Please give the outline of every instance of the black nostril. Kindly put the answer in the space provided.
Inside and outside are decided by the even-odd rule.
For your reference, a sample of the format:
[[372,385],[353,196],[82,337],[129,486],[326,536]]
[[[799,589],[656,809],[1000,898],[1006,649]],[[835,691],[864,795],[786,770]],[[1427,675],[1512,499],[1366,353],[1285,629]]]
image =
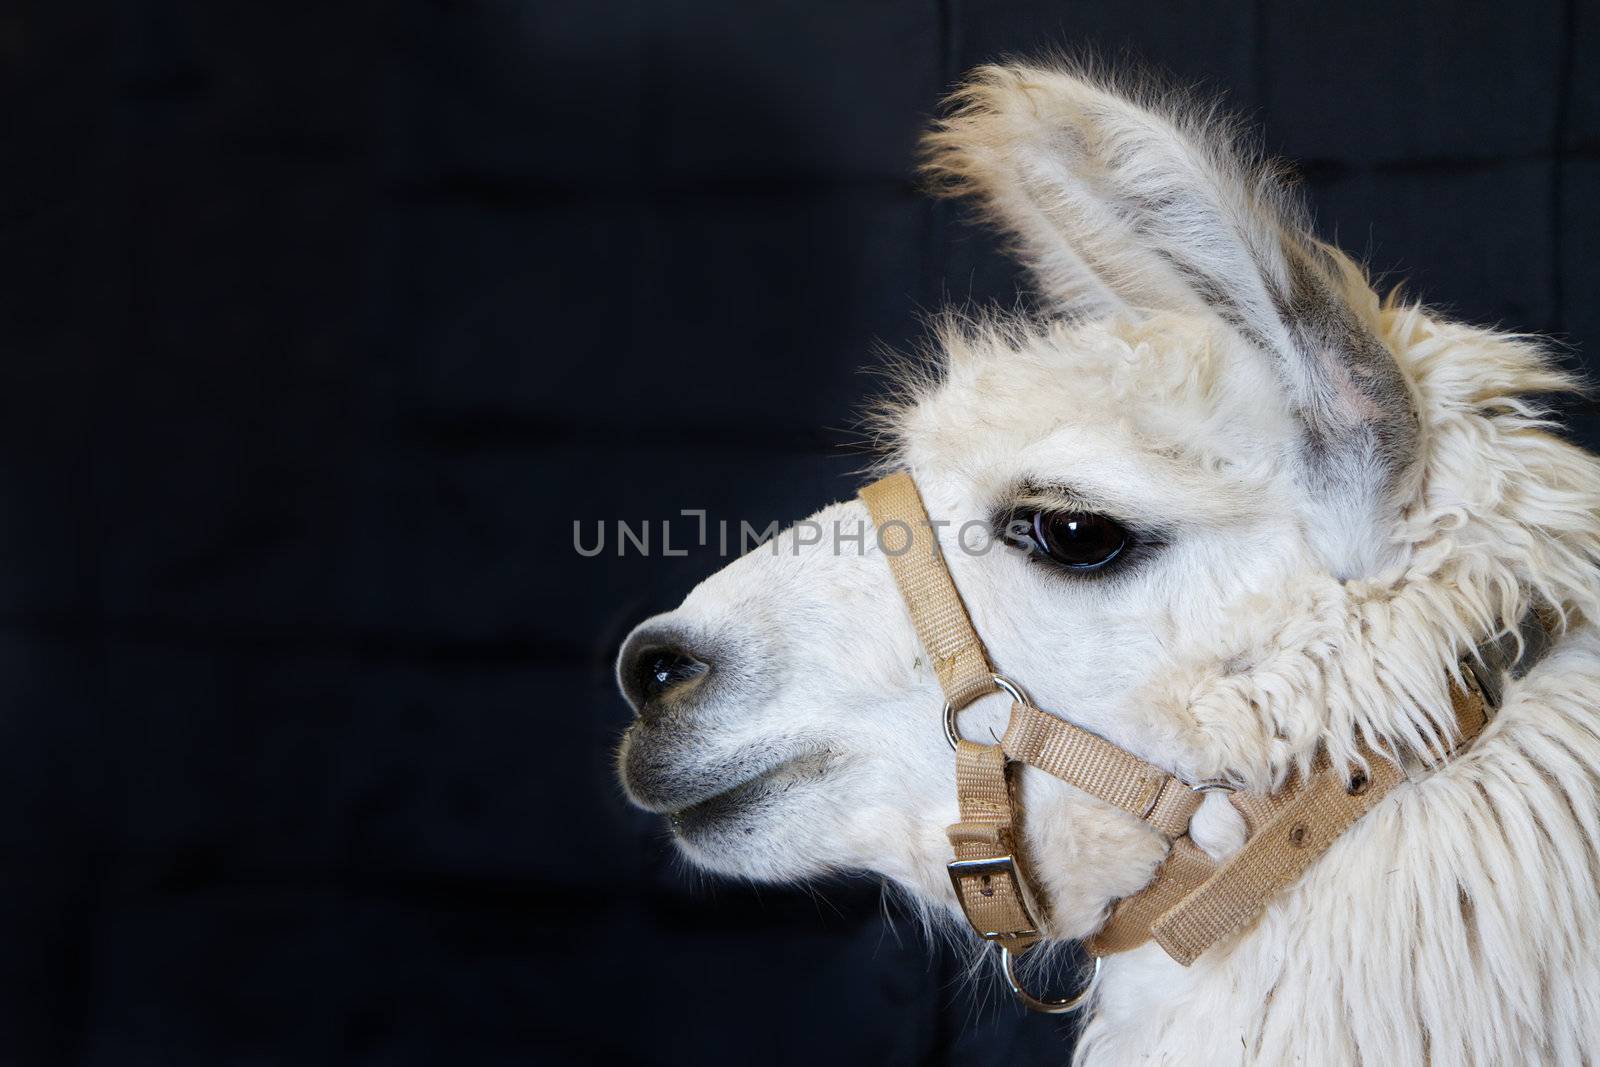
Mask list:
[[621,673],[625,691],[635,704],[636,709],[642,713],[647,705],[658,702],[674,691],[686,688],[709,672],[710,665],[676,645],[646,645],[633,654]]
[[638,663],[637,683],[641,692],[649,699],[655,699],[681,684],[698,677],[707,670],[707,665],[680,651],[672,649],[645,650]]
[[618,655],[616,673],[620,688],[637,715],[648,721],[670,706],[680,705],[692,690],[697,692],[708,675],[713,673],[713,657],[697,651],[703,643],[677,626],[648,623],[637,629],[628,637]]

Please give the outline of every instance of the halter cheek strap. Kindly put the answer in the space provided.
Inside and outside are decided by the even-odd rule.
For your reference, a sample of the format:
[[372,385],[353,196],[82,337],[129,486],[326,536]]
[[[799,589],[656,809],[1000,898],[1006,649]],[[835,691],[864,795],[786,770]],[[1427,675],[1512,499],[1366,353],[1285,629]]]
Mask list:
[[[1006,976],[1018,998],[1035,1010],[1066,1011],[1082,1005],[1089,990],[1063,1001],[1041,1001],[1020,988],[1011,963],[1043,936],[1019,852],[1021,842],[1007,766],[1026,762],[1147,823],[1171,844],[1167,858],[1145,889],[1114,904],[1106,924],[1088,941],[1098,969],[1099,957],[1135,949],[1153,938],[1175,960],[1187,966],[1216,941],[1250,927],[1272,897],[1298,879],[1339,836],[1406,777],[1393,759],[1361,745],[1367,771],[1333,766],[1324,753],[1304,780],[1297,777],[1273,795],[1230,792],[1229,800],[1244,818],[1250,835],[1241,851],[1219,865],[1189,839],[1189,823],[1208,790],[1230,788],[1213,783],[1188,783],[1094,734],[1030,705],[1019,688],[995,674],[940,554],[935,533],[910,473],[900,471],[860,490],[903,598],[946,697],[947,729],[955,748],[960,821],[947,828],[955,856],[948,870],[964,915],[980,937],[1000,943]],[[954,729],[955,714],[976,699],[999,690],[1012,696],[1011,720],[998,745],[960,739]],[[1463,685],[1451,684],[1458,734],[1439,740],[1444,759],[1479,734],[1487,722],[1488,706],[1469,664]]]
[[[998,690],[995,674],[940,555],[936,538],[912,477],[901,471],[862,489],[860,495],[872,515],[897,584],[947,700],[947,715],[953,715],[977,698]],[[957,791],[960,819],[947,830],[956,857],[949,865],[951,881],[967,919],[977,933],[1019,954],[1039,939],[1040,931],[1028,902],[1026,883],[1018,864],[1014,807],[1002,747],[959,739],[952,733],[955,742]]]

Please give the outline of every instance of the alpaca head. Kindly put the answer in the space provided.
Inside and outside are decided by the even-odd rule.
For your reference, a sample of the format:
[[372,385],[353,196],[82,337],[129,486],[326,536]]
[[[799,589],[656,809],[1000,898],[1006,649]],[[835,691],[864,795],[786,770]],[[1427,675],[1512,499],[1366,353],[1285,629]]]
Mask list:
[[[1081,74],[1054,69],[990,68],[979,72],[929,139],[929,172],[948,192],[972,196],[1013,239],[1048,308],[1038,319],[948,320],[939,332],[940,371],[908,384],[887,419],[896,465],[914,473],[956,584],[998,670],[1027,688],[1033,701],[1190,780],[1228,774],[1261,784],[1335,733],[1325,696],[1253,673],[1276,646],[1323,641],[1349,587],[1407,563],[1397,532],[1418,489],[1422,435],[1414,386],[1382,339],[1377,298],[1346,258],[1316,241],[1274,174],[1242,154],[1228,130],[1213,120],[1121,94]],[[956,818],[952,755],[941,731],[942,698],[861,503],[832,506],[703,582],[677,609],[647,621],[625,643],[618,675],[639,716],[621,745],[619,772],[634,802],[670,816],[676,839],[692,861],[718,872],[779,881],[846,869],[877,871],[936,906],[952,906],[944,828]],[[1097,927],[1108,903],[1145,883],[1166,847],[1145,825],[1029,768],[1020,779],[1026,849],[1056,937],[1082,936]],[[974,739],[1002,731],[1007,701],[982,699],[960,715],[961,733]]]

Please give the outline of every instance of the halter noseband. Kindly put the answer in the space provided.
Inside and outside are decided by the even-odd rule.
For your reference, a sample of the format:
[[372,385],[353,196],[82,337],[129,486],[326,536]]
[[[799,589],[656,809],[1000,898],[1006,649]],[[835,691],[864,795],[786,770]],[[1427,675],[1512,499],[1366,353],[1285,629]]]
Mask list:
[[[1336,839],[1407,776],[1397,762],[1363,744],[1357,745],[1367,769],[1335,767],[1323,752],[1307,777],[1294,776],[1275,794],[1238,793],[1231,784],[1214,781],[1189,783],[1080,727],[1033,707],[1020,687],[995,673],[943,562],[934,532],[911,474],[902,470],[862,489],[859,494],[871,514],[891,570],[947,699],[943,727],[955,753],[960,820],[946,829],[956,857],[948,864],[950,879],[965,916],[979,937],[1000,944],[1005,978],[1016,997],[1032,1010],[1056,1013],[1075,1010],[1089,999],[1104,956],[1128,951],[1154,939],[1171,957],[1186,966],[1218,940],[1249,928],[1275,894],[1295,882]],[[1032,765],[1146,822],[1170,843],[1169,853],[1151,881],[1140,891],[1116,902],[1106,923],[1088,942],[1095,974],[1076,995],[1055,1001],[1028,994],[1016,978],[1014,962],[1044,936],[1019,853],[1021,844],[1007,769],[1009,761]],[[1250,833],[1240,851],[1220,864],[1195,845],[1189,835],[1189,821],[1209,791],[1225,791]],[[1450,682],[1458,735],[1439,739],[1438,763],[1480,734],[1487,722],[1490,706],[1469,660],[1462,660],[1464,685]],[[999,691],[1012,697],[1010,722],[996,744],[979,744],[958,736],[956,714],[977,698]],[[892,526],[903,531],[903,548],[887,547]]]

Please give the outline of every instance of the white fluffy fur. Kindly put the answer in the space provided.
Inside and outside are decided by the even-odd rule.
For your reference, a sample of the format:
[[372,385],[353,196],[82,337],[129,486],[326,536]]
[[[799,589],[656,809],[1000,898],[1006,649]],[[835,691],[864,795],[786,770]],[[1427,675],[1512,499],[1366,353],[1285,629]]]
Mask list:
[[[1572,386],[1534,342],[1439,320],[1411,304],[1382,307],[1339,258],[1340,297],[1398,362],[1420,429],[1399,482],[1311,500],[1294,360],[1264,360],[1261,345],[1294,323],[1240,329],[1131,245],[1141,241],[1191,241],[1240,278],[1253,316],[1273,317],[1251,262],[1299,216],[1262,213],[1269,180],[1207,142],[1198,180],[1157,116],[1068,73],[1014,78],[986,77],[1047,115],[1079,106],[1049,90],[1091,91],[1137,131],[1117,158],[1172,194],[1141,202],[1156,208],[1200,180],[1227,208],[1143,221],[1124,210],[1118,177],[1073,169],[1074,147],[1103,132],[1064,120],[1015,135],[946,126],[943,163],[1016,234],[1046,293],[1065,305],[1095,292],[1087,317],[945,323],[941,369],[892,406],[893,461],[914,471],[932,516],[959,522],[1013,503],[1025,484],[1049,506],[1086,506],[1161,532],[1163,544],[1117,577],[1083,581],[1002,550],[971,556],[943,534],[951,571],[998,668],[1027,686],[1037,702],[1188,778],[1229,775],[1268,790],[1325,746],[1338,759],[1353,758],[1360,739],[1404,755],[1451,721],[1446,688],[1461,655],[1542,605],[1567,620],[1554,652],[1509,689],[1500,715],[1464,756],[1386,797],[1249,930],[1183,969],[1152,946],[1109,960],[1076,1056],[1083,1063],[1584,1064],[1600,1056],[1600,631],[1600,464],[1553,433],[1532,397]],[[687,855],[712,870],[759,879],[800,879],[839,869],[872,869],[939,912],[954,915],[943,827],[955,818],[951,757],[938,728],[939,694],[882,558],[801,543],[791,534],[725,568],[657,621],[717,650],[730,681],[668,723],[633,728],[619,758],[637,798],[638,764],[720,774],[730,784],[770,771],[733,809],[679,834]],[[1027,854],[1056,939],[1079,939],[1099,927],[1111,902],[1146,883],[1165,848],[1146,826],[1029,768],[1021,776]],[[1349,561],[1318,525],[1341,507],[1364,510],[1349,528],[1380,530],[1358,576],[1332,577]],[[1239,847],[1239,824],[1219,801],[1195,821],[1195,840],[1218,856]],[[1042,202],[1012,185],[1017,157],[1024,173],[1065,176]],[[1003,725],[996,700],[962,714],[968,737]],[[866,520],[852,501],[816,515],[823,524]],[[1363,399],[1353,387],[1329,394],[1354,419]],[[976,145],[988,163],[951,157]],[[1203,142],[1206,125],[1172,127]]]

